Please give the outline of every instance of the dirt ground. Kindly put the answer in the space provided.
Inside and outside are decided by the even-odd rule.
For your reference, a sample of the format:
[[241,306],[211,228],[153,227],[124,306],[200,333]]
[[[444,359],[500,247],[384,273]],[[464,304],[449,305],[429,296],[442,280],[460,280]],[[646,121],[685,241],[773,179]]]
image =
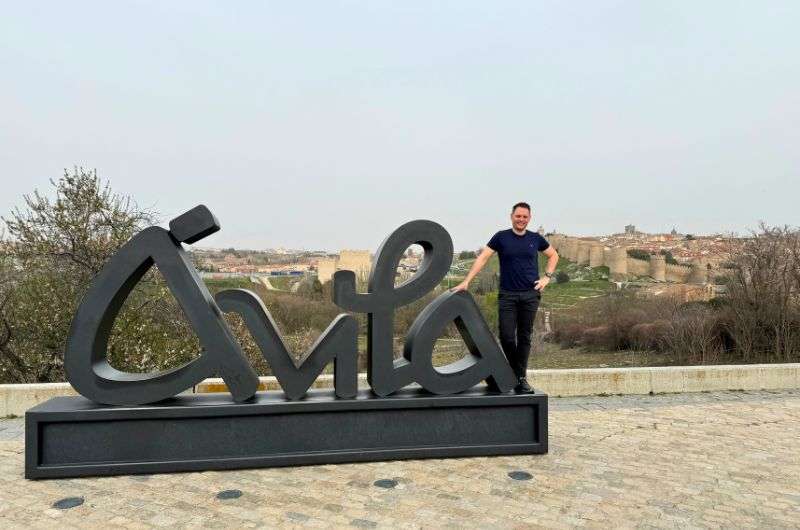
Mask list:
[[[539,341],[533,345],[529,363],[529,367],[535,369],[599,368],[614,367],[639,367],[668,366],[685,364],[669,354],[650,352],[620,351],[588,351],[581,348],[565,349],[556,344]],[[436,344],[434,355],[434,366],[440,366],[455,361],[467,353],[466,347],[460,339],[439,339]],[[727,364],[723,358],[716,364]]]

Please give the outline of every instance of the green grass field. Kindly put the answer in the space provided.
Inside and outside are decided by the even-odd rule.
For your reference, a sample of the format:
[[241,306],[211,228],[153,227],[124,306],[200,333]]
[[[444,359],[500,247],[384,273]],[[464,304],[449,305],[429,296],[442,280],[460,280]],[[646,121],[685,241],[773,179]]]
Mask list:
[[[608,280],[608,267],[600,267],[593,269],[577,265],[562,258],[557,265],[556,272],[564,272],[569,275],[570,281],[563,283],[550,282],[543,295],[541,307],[545,309],[559,309],[573,307],[585,300],[602,296],[612,290],[614,286]],[[451,269],[451,276],[442,282],[442,287],[451,287],[461,282],[475,260],[464,260],[456,263]],[[487,263],[482,274],[499,274],[499,261],[495,255]],[[544,271],[546,266],[547,258],[540,254],[539,259],[539,271]],[[474,289],[479,281],[475,280],[471,285],[470,290]],[[464,275],[455,275],[463,271]]]
[[592,280],[588,281],[580,280],[575,280],[563,284],[551,283],[545,290],[542,297],[541,308],[546,309],[561,309],[573,307],[585,300],[600,297],[604,295],[612,289],[613,285],[606,281],[602,280]]
[[293,284],[298,282],[301,278],[296,277],[284,276],[270,276],[269,279],[270,283],[275,289],[287,291],[290,290]]
[[[608,281],[608,267],[600,267],[592,269],[584,266],[579,266],[562,258],[557,265],[556,273],[564,272],[570,277],[569,281],[564,283],[550,282],[543,295],[541,307],[547,309],[560,309],[573,307],[585,300],[603,296],[613,289],[614,285]],[[539,266],[541,271],[545,270],[546,258],[540,255],[540,261]]]

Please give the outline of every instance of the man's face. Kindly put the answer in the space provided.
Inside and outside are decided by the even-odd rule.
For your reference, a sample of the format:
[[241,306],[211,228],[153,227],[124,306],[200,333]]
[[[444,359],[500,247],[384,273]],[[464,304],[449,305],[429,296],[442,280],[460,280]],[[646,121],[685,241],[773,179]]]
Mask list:
[[522,207],[518,207],[511,213],[511,219],[513,228],[517,231],[524,231],[529,223],[531,218],[530,211],[527,209]]

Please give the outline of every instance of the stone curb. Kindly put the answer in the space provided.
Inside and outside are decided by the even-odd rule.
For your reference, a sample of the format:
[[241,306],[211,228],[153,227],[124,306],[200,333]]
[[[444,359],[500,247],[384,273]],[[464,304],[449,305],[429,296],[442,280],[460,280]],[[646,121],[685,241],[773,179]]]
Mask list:
[[[800,363],[770,364],[623,368],[529,370],[528,376],[534,386],[552,397],[603,395],[622,395],[751,390],[775,390],[800,388]],[[40,384],[0,384],[0,417],[21,416],[30,408],[53,397],[77,394],[69,383],[44,383]],[[195,393],[225,392],[226,388],[222,380],[210,377],[193,388]],[[333,375],[323,374],[313,383],[313,388],[332,388]],[[259,390],[276,390],[280,388],[274,377],[262,377]],[[367,387],[366,374],[360,373],[358,386]]]

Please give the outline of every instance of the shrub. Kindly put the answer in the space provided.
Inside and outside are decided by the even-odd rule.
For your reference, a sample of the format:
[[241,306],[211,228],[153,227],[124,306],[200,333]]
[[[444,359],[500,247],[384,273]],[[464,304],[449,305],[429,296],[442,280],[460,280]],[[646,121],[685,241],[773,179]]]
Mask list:
[[555,277],[556,281],[556,283],[560,283],[561,284],[569,282],[570,278],[568,274],[564,271],[562,270],[557,273]]
[[554,327],[551,339],[562,347],[565,348],[572,348],[582,344],[583,332],[586,326],[577,322],[572,322],[568,321],[560,325]]
[[641,260],[650,261],[650,254],[646,250],[633,248],[631,249],[627,249],[627,255],[632,258]]
[[605,350],[613,350],[617,349],[617,337],[614,329],[608,325],[603,325],[594,327],[584,328],[581,335],[581,344],[585,346],[597,348]]
[[659,253],[665,257],[665,262],[669,264],[677,265],[679,263],[678,262],[675,258],[670,250],[662,249],[661,249]]
[[664,338],[666,346],[682,363],[699,364],[706,364],[716,362],[723,348],[721,328],[718,313],[705,304],[686,304],[676,311],[671,320],[666,334]]
[[559,318],[554,319],[554,330],[552,339],[564,347],[572,347],[578,345],[607,350],[646,349],[660,350],[670,313],[676,302],[670,299],[656,299],[639,297],[629,291],[621,291],[581,304],[573,309],[560,313]]
[[652,322],[640,323],[634,325],[630,328],[629,335],[629,340],[632,348],[638,351],[665,351],[665,346],[666,336],[670,329],[670,322],[667,320],[660,319]]

